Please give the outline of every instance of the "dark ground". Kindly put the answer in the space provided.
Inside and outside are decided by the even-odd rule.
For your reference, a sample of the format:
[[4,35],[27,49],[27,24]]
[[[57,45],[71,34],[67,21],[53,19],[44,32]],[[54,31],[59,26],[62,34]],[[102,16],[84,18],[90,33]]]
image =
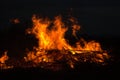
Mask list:
[[[20,79],[45,80],[72,80],[79,80],[81,79],[86,80],[84,79],[91,80],[108,80],[112,79],[113,80],[120,79],[119,75],[120,69],[119,62],[120,64],[120,55],[119,44],[120,38],[118,37],[106,37],[89,36],[85,34],[82,34],[82,36],[85,36],[85,39],[90,40],[95,40],[100,42],[102,46],[102,48],[108,51],[109,55],[111,55],[112,56],[110,60],[109,60],[107,65],[103,66],[95,64],[86,63],[82,63],[76,66],[75,69],[71,69],[66,66],[65,69],[59,70],[61,71],[56,71],[46,70],[39,68],[31,68],[27,69],[19,68],[15,68],[7,70],[1,70],[0,73],[0,80],[15,80]],[[27,35],[25,35],[25,29],[28,27],[23,28],[17,27],[16,29],[16,26],[23,26],[22,24],[11,24],[12,27],[8,30],[9,31],[3,32],[1,31],[0,37],[1,35],[0,44],[0,48],[1,54],[6,50],[8,50],[8,55],[11,57],[15,57],[16,59],[21,58],[25,55],[25,49],[27,48],[32,49],[33,45],[37,44],[36,43],[36,41],[33,36]],[[23,25],[25,26],[27,25]]]

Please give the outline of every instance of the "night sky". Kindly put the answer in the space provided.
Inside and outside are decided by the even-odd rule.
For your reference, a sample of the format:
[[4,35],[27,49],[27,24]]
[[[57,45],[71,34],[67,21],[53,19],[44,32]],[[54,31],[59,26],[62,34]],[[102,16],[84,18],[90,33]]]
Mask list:
[[15,18],[17,18],[24,21],[30,20],[33,14],[41,14],[49,17],[53,17],[60,14],[65,15],[69,14],[71,12],[74,17],[76,17],[79,23],[85,32],[89,35],[107,36],[115,36],[120,37],[120,6],[119,4],[120,2],[116,0],[117,1],[113,0],[1,0],[0,3],[0,28],[3,32],[7,27],[8,31],[10,27],[8,27],[10,23],[10,19]]

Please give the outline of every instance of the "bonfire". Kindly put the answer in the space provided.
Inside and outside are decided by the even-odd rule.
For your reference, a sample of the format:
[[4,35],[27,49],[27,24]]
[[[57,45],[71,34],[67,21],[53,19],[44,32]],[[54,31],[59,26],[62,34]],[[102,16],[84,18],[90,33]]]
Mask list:
[[[44,18],[38,18],[38,17],[34,15],[32,19],[33,23],[33,27],[28,29],[27,28],[27,33],[30,34],[34,34],[35,36],[38,40],[38,45],[36,48],[34,45],[33,51],[29,51],[27,54],[24,58],[26,62],[30,62],[28,61],[35,63],[35,66],[41,66],[43,67],[47,65],[51,65],[51,66],[56,63],[64,63],[64,62],[70,66],[72,68],[74,68],[75,63],[80,62],[87,62],[87,61],[91,62],[100,63],[104,63],[105,60],[108,59],[108,55],[107,51],[103,50],[102,49],[100,43],[93,40],[88,42],[86,41],[82,38],[80,38],[80,40],[73,45],[70,45],[68,40],[65,39],[65,35],[66,31],[68,31],[70,26],[72,28],[72,35],[70,36],[75,36],[73,37],[78,38],[76,34],[76,32],[80,30],[80,25],[79,27],[78,23],[75,18],[71,17],[67,20],[72,24],[69,26],[67,25],[62,21],[62,17],[61,16],[57,16],[53,19],[55,20],[49,20],[48,18],[42,19]],[[44,66],[43,64],[44,62]]]
[[[19,67],[35,67],[48,68],[53,69],[59,67],[64,64],[69,65],[70,68],[74,68],[77,63],[85,62],[101,64],[104,64],[107,59],[109,59],[109,55],[108,55],[107,51],[102,49],[100,43],[93,40],[91,41],[87,41],[81,37],[80,40],[76,34],[81,28],[78,23],[76,19],[73,17],[68,18],[67,22],[69,23],[67,25],[63,20],[61,16],[57,16],[52,20],[51,20],[47,18],[41,18],[35,15],[32,18],[33,25],[32,28],[29,28],[26,30],[27,34],[31,34],[34,35],[37,40],[38,44],[37,46],[33,46],[33,50],[32,51],[30,50],[26,52],[26,54],[21,61],[18,61],[19,65],[21,62],[21,66],[20,64]],[[9,59],[8,58],[6,51],[5,53],[0,59],[0,67],[5,67],[9,68],[13,68],[18,66],[15,62],[16,61],[10,63],[12,63],[12,67],[7,67],[7,64],[4,62]],[[74,36],[75,39],[77,39],[77,43],[76,41],[72,46],[69,41],[69,40],[65,38],[66,33],[71,27],[71,36]],[[16,20],[16,24],[18,22],[17,18]],[[69,24],[71,25],[68,25]],[[14,63],[16,64],[13,64]]]

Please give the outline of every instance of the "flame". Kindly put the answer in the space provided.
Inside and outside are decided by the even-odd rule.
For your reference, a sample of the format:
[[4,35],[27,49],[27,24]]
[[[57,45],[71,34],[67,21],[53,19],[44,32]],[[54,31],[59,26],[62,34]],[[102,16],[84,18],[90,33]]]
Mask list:
[[[100,54],[104,52],[103,51],[99,42],[92,41],[88,42],[83,39],[80,39],[78,43],[77,41],[75,46],[71,46],[68,42],[64,37],[65,36],[65,32],[68,30],[69,26],[65,25],[65,23],[63,23],[62,18],[61,16],[57,16],[53,19],[55,20],[51,20],[47,18],[43,19],[44,18],[38,18],[34,15],[32,18],[33,23],[33,27],[26,30],[30,34],[34,34],[35,36],[38,40],[38,47],[34,47],[33,51],[29,51],[25,57],[24,58],[26,62],[31,61],[37,64],[45,62],[47,63],[51,62],[52,63],[56,61],[54,60],[60,60],[64,58],[69,61],[67,63],[69,64],[71,68],[74,68],[74,65],[75,61],[79,61],[82,59],[80,58],[83,54],[84,56],[84,62],[90,59],[86,56],[94,55],[90,60],[94,62],[104,62],[104,59],[108,56],[107,53],[102,54]],[[76,32],[76,31],[80,30],[80,27],[75,19],[75,18],[71,17],[73,18],[68,19],[71,21],[72,25],[72,35],[76,37],[77,39]],[[83,45],[80,44],[82,43]]]
[[7,54],[8,51],[6,51],[5,50],[4,55],[3,54],[0,58],[0,68],[2,69],[6,69],[14,67],[12,66],[7,66],[6,62],[9,58]]
[[0,63],[4,64],[6,60],[8,60],[9,57],[7,55],[7,50],[6,52],[5,50],[4,55],[2,55],[0,59]]
[[67,43],[65,39],[64,38],[65,33],[67,30],[67,29],[64,25],[61,20],[61,18],[62,17],[59,16],[55,17],[55,19],[53,23],[52,29],[49,30],[48,27],[50,26],[50,22],[52,22],[48,20],[36,19],[34,16],[33,19],[32,18],[34,26],[32,32],[34,35],[35,33],[37,40],[38,38],[39,49],[47,49],[45,50],[56,49],[61,50],[66,48],[67,49],[71,48]]

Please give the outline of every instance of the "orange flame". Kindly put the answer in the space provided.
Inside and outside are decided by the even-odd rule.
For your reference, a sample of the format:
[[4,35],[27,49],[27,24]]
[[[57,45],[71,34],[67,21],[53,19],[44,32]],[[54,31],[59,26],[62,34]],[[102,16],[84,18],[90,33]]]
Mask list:
[[9,57],[7,55],[7,51],[5,51],[4,54],[0,59],[0,63],[4,64],[6,60],[8,60]]
[[[35,15],[33,16],[32,21],[33,21],[33,27],[30,29],[27,30],[28,33],[34,34],[35,36],[38,39],[38,47],[34,47],[35,50],[32,51],[28,53],[26,57],[23,58],[27,61],[32,61],[36,63],[40,63],[40,62],[54,62],[54,58],[55,57],[54,54],[51,53],[47,53],[47,51],[49,51],[49,50],[59,50],[59,51],[63,51],[63,52],[60,52],[61,54],[66,54],[69,55],[69,52],[72,53],[73,56],[74,54],[81,54],[81,53],[84,53],[85,54],[85,53],[87,54],[88,53],[88,54],[91,54],[92,53],[93,54],[93,52],[96,53],[98,51],[98,52],[102,52],[103,50],[101,49],[100,43],[94,41],[90,41],[90,42],[85,41],[84,39],[81,39],[80,42],[76,42],[76,46],[73,47],[73,46],[70,45],[70,44],[68,44],[67,40],[64,37],[65,36],[65,32],[68,30],[68,26],[66,25],[62,22],[62,17],[61,16],[57,16],[57,17],[56,16],[54,20],[51,21],[51,20],[48,19],[48,18],[43,19],[43,18],[37,18]],[[76,36],[76,31],[80,29],[80,27],[76,21],[75,18],[72,18],[70,20],[72,22],[73,25],[72,25],[72,34],[73,36],[78,37]],[[95,59],[92,59],[97,62],[104,62],[104,58],[105,56],[109,56],[106,53],[103,53],[107,55],[103,55],[103,54],[97,54],[97,55],[95,55]],[[71,68],[74,68],[74,62],[72,62],[71,60],[68,61],[68,64],[71,66]],[[75,61],[75,60],[78,61],[78,57],[73,57]],[[81,46],[81,44],[79,43],[82,42],[82,44],[84,44],[84,46]],[[69,52],[65,52],[67,49]],[[61,56],[58,57],[57,58],[60,58]],[[58,53],[58,54],[60,54]],[[100,58],[98,59],[98,58]],[[68,58],[68,57],[67,57]],[[86,59],[85,59],[86,60]]]
[[9,58],[7,54],[7,50],[6,52],[5,50],[4,55],[3,54],[0,58],[0,68],[2,69],[6,69],[14,67],[12,66],[8,66],[7,67],[6,62]]

